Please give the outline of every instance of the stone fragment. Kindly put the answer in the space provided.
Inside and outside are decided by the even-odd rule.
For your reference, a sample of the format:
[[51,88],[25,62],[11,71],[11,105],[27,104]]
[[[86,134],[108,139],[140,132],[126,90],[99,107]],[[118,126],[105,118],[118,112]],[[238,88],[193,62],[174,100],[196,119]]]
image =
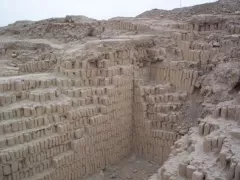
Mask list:
[[204,123],[200,123],[198,127],[199,133],[199,135],[203,135],[204,133]]
[[179,175],[182,177],[186,177],[187,173],[187,165],[183,163],[180,163],[179,166]]
[[83,129],[79,129],[77,130],[76,130],[74,134],[75,134],[75,138],[78,139],[82,138],[84,130]]
[[18,53],[14,52],[13,52],[11,56],[13,57],[11,58],[17,58],[18,57]]
[[187,168],[187,177],[188,179],[192,179],[193,172],[197,171],[196,170],[196,167],[192,165],[188,165]]
[[204,136],[205,136],[209,134],[210,132],[210,126],[207,122],[204,126],[204,134],[203,132]]
[[203,143],[203,148],[204,152],[210,152],[212,149],[212,140],[208,137],[206,137]]
[[5,175],[9,175],[11,173],[11,169],[9,165],[4,165],[3,168],[3,174]]
[[17,172],[18,170],[18,163],[17,162],[13,162],[15,163],[11,164],[11,168],[12,172]]
[[220,47],[220,43],[216,41],[215,41],[212,43],[213,47]]

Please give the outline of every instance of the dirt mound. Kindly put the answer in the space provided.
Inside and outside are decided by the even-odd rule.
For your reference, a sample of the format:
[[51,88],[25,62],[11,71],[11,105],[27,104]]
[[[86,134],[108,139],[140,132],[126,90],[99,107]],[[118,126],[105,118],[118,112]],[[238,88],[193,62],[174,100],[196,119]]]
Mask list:
[[27,38],[25,37],[31,38],[54,39],[65,42],[78,41],[86,37],[91,37],[95,36],[99,34],[103,31],[103,28],[99,22],[93,19],[88,18],[83,16],[67,16],[64,18],[53,18],[39,21],[35,22],[29,21],[19,21],[8,26],[0,28],[0,35],[11,36],[16,36],[22,38]]
[[219,1],[211,3],[207,3],[199,5],[192,6],[190,7],[178,8],[168,11],[159,9],[155,9],[148,11],[145,12],[137,16],[139,18],[158,18],[162,17],[177,18],[189,17],[193,15],[204,14],[225,14],[234,13],[234,12],[239,10],[240,8],[240,1],[238,0],[219,0]]

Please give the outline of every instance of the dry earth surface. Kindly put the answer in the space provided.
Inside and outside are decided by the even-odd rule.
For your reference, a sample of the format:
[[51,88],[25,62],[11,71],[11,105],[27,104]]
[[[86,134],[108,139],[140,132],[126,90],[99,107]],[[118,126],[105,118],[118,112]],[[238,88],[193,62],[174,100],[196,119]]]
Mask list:
[[107,166],[106,169],[103,170],[97,174],[87,179],[88,180],[113,180],[111,179],[120,180],[147,180],[158,170],[159,166],[159,165],[152,161],[148,161],[144,159],[138,158],[137,159],[134,155],[122,160],[121,161],[121,162],[116,164],[116,165]]

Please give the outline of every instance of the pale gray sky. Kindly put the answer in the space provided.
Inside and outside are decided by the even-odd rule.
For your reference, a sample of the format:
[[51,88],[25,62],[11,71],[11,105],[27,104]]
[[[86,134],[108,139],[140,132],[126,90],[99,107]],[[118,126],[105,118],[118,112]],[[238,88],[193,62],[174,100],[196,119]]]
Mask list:
[[[54,17],[63,17],[67,15],[83,15],[97,19],[106,19],[111,18],[117,16],[135,16],[143,12],[154,8],[163,9],[171,9],[176,8],[180,6],[180,0],[1,0],[0,11],[0,27],[14,22],[18,20],[39,20]],[[214,0],[182,0],[182,6],[190,6],[192,5],[216,1]]]

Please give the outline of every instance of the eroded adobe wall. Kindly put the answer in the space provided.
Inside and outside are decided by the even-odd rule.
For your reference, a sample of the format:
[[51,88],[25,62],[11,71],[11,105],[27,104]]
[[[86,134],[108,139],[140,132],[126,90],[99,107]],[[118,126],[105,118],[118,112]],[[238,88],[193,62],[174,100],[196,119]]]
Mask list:
[[195,67],[194,73],[200,77],[194,81],[196,90],[193,95],[197,96],[201,102],[201,106],[204,108],[201,115],[198,119],[198,127],[191,127],[187,134],[175,143],[169,158],[159,170],[155,179],[163,180],[182,179],[216,179],[220,178],[225,179],[239,179],[239,158],[237,154],[239,142],[239,120],[239,107],[238,90],[239,71],[237,51],[239,51],[239,38],[238,29],[239,23],[236,16],[224,16],[201,15],[194,19],[194,26],[191,21],[180,28],[185,31],[175,33],[176,42],[182,53],[182,59],[193,64],[189,68]]
[[1,141],[0,145],[1,151],[0,155],[1,161],[1,167],[0,176],[2,180],[17,179],[49,179],[53,180],[80,179],[98,171],[109,164],[115,163],[129,154],[132,149],[132,110],[133,88],[133,68],[129,50],[121,50],[104,54],[99,57],[94,59],[74,58],[58,60],[56,69],[56,73],[43,74],[30,76],[21,76],[9,78],[5,80],[1,78],[0,90],[4,97],[5,103],[1,103],[0,119],[4,122],[0,127]]
[[139,24],[131,22],[126,22],[118,20],[111,20],[106,22],[106,27],[119,30],[134,31],[147,32],[154,31],[148,26],[143,24]]
[[[134,116],[134,139],[135,139],[134,143],[135,150],[138,154],[143,156],[148,159],[156,161],[159,163],[163,163],[167,158],[170,152],[170,149],[173,144],[180,136],[174,132],[177,122],[181,120],[181,115],[176,112],[168,113],[173,104],[177,104],[180,100],[180,95],[178,94],[170,93],[168,86],[156,85],[147,85],[141,84],[142,80],[134,80],[134,111],[133,109]],[[181,98],[185,98],[184,94]]]
[[[120,48],[91,56],[64,57],[48,61],[29,63],[21,67],[19,71],[30,72],[40,71],[51,68],[53,62],[56,66],[54,73],[27,75],[1,79],[0,88],[2,95],[0,117],[3,122],[0,127],[1,133],[0,153],[2,169],[0,176],[4,179],[80,179],[98,171],[110,164],[114,164],[133,152],[148,159],[163,163],[170,153],[170,148],[180,136],[174,131],[181,122],[182,116],[179,111],[186,96],[186,91],[192,89],[187,80],[181,94],[169,84],[177,81],[176,76],[168,66],[160,65],[156,67],[148,61],[150,49],[146,47],[139,47],[131,46],[126,48]],[[166,77],[162,79],[164,73]]]
[[[147,60],[149,57],[149,49],[145,49],[145,58],[139,59],[136,63],[137,67],[138,67],[134,75],[134,96],[133,117],[134,149],[137,154],[161,164],[167,159],[169,154],[171,151],[171,147],[177,139],[181,137],[176,131],[177,127],[181,124],[183,118],[180,109],[187,97],[187,90],[191,91],[191,83],[187,82],[191,80],[187,75],[185,76],[182,69],[181,71],[184,77],[181,85],[182,89],[179,94],[176,90],[177,84],[178,84],[176,71],[172,70],[169,65],[161,64],[151,63],[151,59]],[[175,87],[170,84],[173,83]]]
[[[43,61],[26,63],[19,68],[20,72],[41,72],[55,67],[55,71],[51,73],[27,75],[0,79],[1,104],[0,120],[5,122],[0,125],[1,142],[0,140],[2,171],[0,175],[3,179],[80,179],[98,171],[109,165],[117,162],[133,152],[150,160],[154,160],[161,164],[167,159],[174,142],[181,137],[176,128],[182,123],[183,117],[181,110],[187,98],[187,93],[192,93],[198,74],[194,69],[188,67],[188,63],[169,59],[170,56],[165,48],[155,48],[149,45],[151,40],[147,40],[147,46],[143,43],[131,45],[124,48],[118,47],[114,50],[109,50],[105,53],[101,52],[85,55],[74,56],[73,54],[57,59],[53,57]],[[176,43],[174,58],[179,56],[184,59],[185,50],[183,45],[183,41],[191,41],[192,34],[181,33],[172,36]],[[202,59],[196,59],[197,63]],[[196,61],[191,58],[189,61]]]
[[152,78],[155,82],[160,84],[163,83],[169,83],[174,86],[177,90],[179,92],[185,92],[192,93],[194,89],[195,84],[197,80],[198,74],[198,72],[194,70],[185,68],[185,70],[181,63],[175,62],[171,62],[169,63],[164,65],[164,64],[157,67],[155,66],[151,66],[151,74]]
[[[205,67],[209,59],[218,49],[210,48],[202,49],[202,46],[192,45],[192,43],[195,38],[195,34],[191,32],[180,32],[171,32],[171,36],[172,40],[163,40],[164,44],[160,44],[161,47],[155,47],[151,49],[146,49],[146,55],[144,60],[139,59],[137,72],[134,77],[134,104],[133,108],[134,144],[135,152],[140,155],[144,156],[148,159],[156,161],[161,164],[166,161],[173,145],[183,135],[182,130],[187,127],[185,120],[186,113],[184,109],[189,101],[189,97],[193,92],[199,76],[198,67]],[[169,49],[168,42],[171,44]],[[188,43],[188,47],[184,45]]]

